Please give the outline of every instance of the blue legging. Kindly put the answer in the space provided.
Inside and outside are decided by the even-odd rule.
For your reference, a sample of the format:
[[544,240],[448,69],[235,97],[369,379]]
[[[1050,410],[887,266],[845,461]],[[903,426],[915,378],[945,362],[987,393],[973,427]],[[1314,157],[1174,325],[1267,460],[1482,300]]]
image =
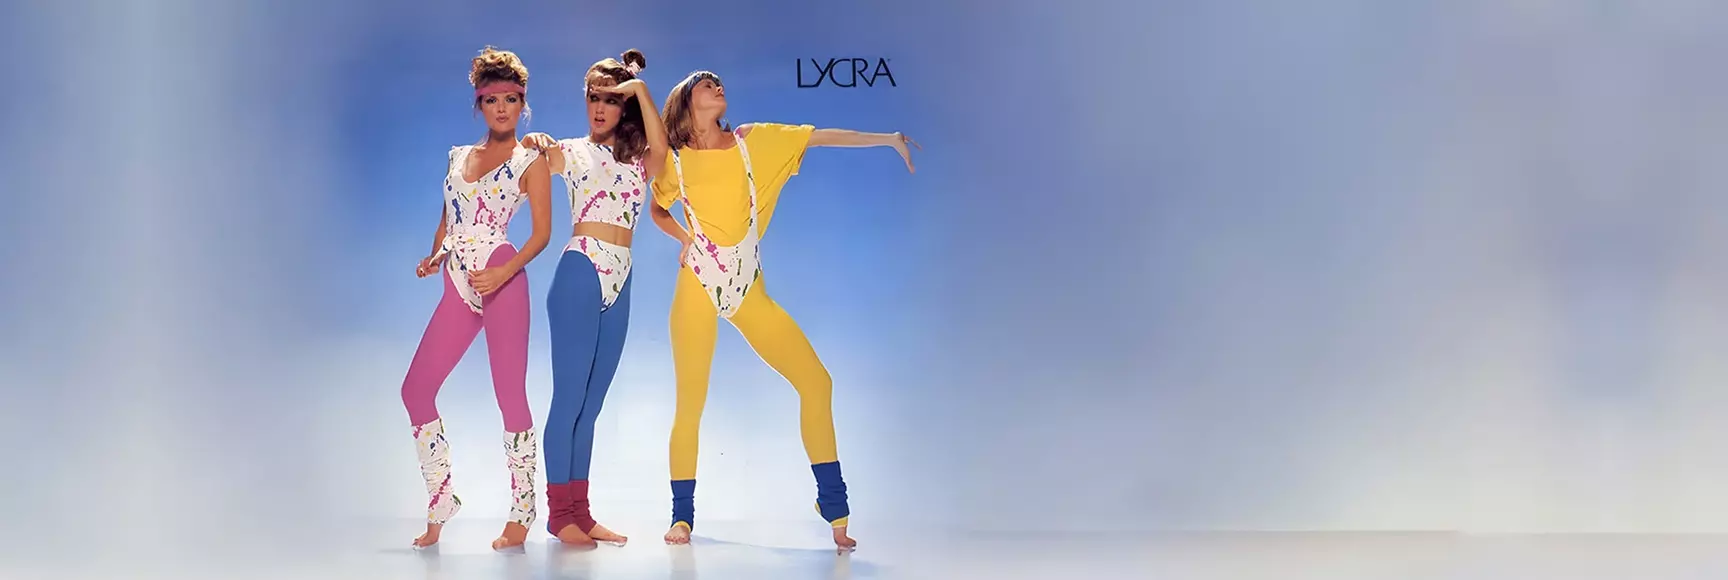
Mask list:
[[565,251],[560,260],[548,296],[547,310],[550,327],[553,380],[553,395],[544,428],[544,451],[548,485],[588,480],[596,421],[606,394],[617,369],[627,333],[631,282],[627,279],[613,305],[602,312],[601,282],[590,259],[579,251]]

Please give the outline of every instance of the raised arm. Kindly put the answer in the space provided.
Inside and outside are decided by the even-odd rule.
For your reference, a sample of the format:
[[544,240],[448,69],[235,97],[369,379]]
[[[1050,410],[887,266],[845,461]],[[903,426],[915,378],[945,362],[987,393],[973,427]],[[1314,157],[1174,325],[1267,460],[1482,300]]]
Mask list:
[[634,84],[633,91],[641,113],[648,142],[648,150],[642,163],[647,173],[644,179],[652,179],[652,175],[664,165],[668,147],[668,139],[667,132],[648,88],[640,79],[634,79],[624,84]]

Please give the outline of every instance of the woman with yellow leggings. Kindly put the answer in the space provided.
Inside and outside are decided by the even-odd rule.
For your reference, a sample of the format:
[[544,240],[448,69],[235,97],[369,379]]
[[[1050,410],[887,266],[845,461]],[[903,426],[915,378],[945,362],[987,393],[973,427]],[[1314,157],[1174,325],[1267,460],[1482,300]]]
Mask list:
[[[657,226],[684,245],[669,321],[677,387],[676,411],[669,449],[673,498],[672,525],[665,538],[669,544],[687,543],[694,523],[694,494],[700,419],[707,393],[719,318],[727,318],[765,362],[790,382],[800,397],[801,435],[817,484],[816,511],[831,524],[836,545],[844,553],[857,545],[846,533],[850,512],[837,454],[831,406],[833,381],[797,324],[767,293],[761,271],[759,241],[769,223],[783,185],[797,173],[807,147],[893,147],[913,171],[908,145],[918,145],[903,135],[814,128],[808,125],[751,124],[733,131],[721,123],[726,107],[725,92],[718,75],[698,70],[672,88],[662,115],[668,134],[667,166],[654,174],[652,215]],[[682,201],[689,232],[674,219],[669,208]]]

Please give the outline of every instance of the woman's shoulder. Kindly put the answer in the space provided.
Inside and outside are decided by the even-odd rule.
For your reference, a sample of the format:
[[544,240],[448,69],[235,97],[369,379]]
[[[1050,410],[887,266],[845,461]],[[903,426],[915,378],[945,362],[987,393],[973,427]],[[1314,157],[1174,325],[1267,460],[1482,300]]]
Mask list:
[[535,148],[522,146],[519,144],[512,150],[512,162],[526,166],[538,160],[543,157],[541,151]]
[[797,143],[808,138],[814,130],[814,126],[806,124],[802,125],[795,124],[764,122],[756,122],[742,125],[735,129],[736,136],[752,145],[787,143]]
[[808,124],[769,122],[752,122],[740,125],[735,129],[735,133],[740,136],[747,136],[755,132],[770,133],[790,131],[805,131],[812,130],[815,126]]
[[576,171],[589,171],[595,169],[591,166],[597,159],[603,164],[614,157],[613,149],[609,146],[596,143],[585,137],[558,140],[560,150],[565,154],[567,167]]
[[603,149],[603,146],[594,143],[586,137],[576,137],[556,140],[560,147],[565,151],[597,150]]
[[541,163],[545,156],[537,149],[522,146],[518,144],[511,152],[511,156],[505,165],[506,171],[504,175],[505,179],[523,180],[527,175],[527,170],[537,163]]

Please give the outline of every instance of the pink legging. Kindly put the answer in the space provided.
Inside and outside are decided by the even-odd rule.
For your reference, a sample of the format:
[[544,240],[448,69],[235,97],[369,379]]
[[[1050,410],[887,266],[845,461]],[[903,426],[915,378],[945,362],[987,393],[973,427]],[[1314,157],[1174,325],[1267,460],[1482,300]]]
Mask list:
[[[444,281],[443,296],[429,322],[402,385],[402,397],[412,425],[423,425],[439,418],[435,402],[439,390],[481,330],[485,330],[494,389],[506,432],[517,433],[525,431],[533,426],[525,391],[530,319],[530,298],[526,272],[519,272],[492,294],[482,298],[483,315],[473,313],[457,292],[448,274],[441,269],[439,275]],[[498,247],[489,258],[487,267],[502,266],[516,254],[515,248],[507,244]]]

